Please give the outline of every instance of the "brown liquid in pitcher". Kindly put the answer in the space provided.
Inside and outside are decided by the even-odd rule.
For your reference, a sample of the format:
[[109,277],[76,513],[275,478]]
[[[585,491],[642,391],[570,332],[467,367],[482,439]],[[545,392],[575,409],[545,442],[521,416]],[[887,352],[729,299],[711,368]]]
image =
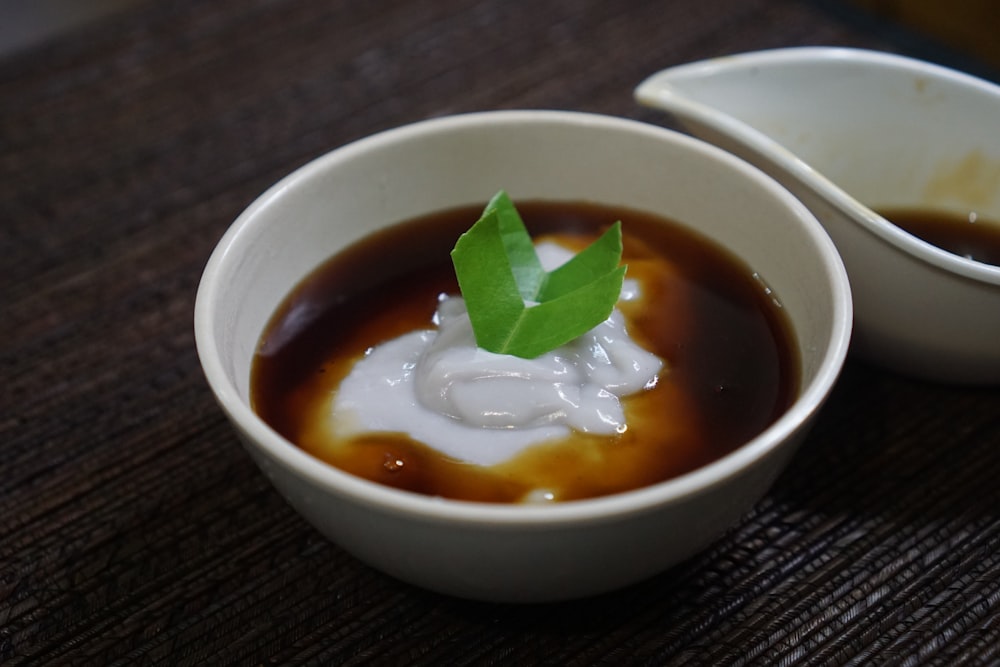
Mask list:
[[439,293],[459,293],[448,254],[459,236],[480,216],[481,208],[468,208],[435,214],[377,233],[330,259],[302,282],[285,300],[264,331],[252,370],[251,389],[253,409],[281,435],[329,464],[378,483],[425,494],[485,502],[520,502],[529,494],[557,501],[593,497],[639,488],[686,473],[725,455],[760,433],[787,409],[798,393],[799,359],[785,315],[750,269],[714,244],[679,226],[642,213],[587,204],[530,202],[517,205],[535,241],[548,235],[580,250],[617,219],[622,221],[628,277],[642,280],[644,301],[620,304],[633,339],[666,361],[656,386],[623,400],[629,427],[621,436],[572,435],[564,440],[534,446],[505,463],[484,467],[452,460],[402,434],[373,434],[331,442],[324,424],[333,391],[368,348],[413,330],[429,328]]
[[964,215],[921,209],[879,209],[879,214],[906,231],[938,247],[957,255],[980,262],[1000,266],[1000,223],[979,219],[974,214]]

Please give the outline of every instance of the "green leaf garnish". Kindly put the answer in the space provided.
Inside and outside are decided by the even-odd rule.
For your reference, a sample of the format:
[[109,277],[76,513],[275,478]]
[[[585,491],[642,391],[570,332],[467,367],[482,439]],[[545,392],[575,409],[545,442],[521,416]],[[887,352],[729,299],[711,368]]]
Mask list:
[[543,269],[525,225],[508,195],[501,190],[490,201],[479,220],[459,238],[451,254],[461,292],[467,307],[477,344],[484,350],[526,358],[534,358],[575,339],[599,324],[610,315],[620,295],[626,267],[620,265],[622,250],[621,224],[617,222],[598,239],[563,265],[548,273]]

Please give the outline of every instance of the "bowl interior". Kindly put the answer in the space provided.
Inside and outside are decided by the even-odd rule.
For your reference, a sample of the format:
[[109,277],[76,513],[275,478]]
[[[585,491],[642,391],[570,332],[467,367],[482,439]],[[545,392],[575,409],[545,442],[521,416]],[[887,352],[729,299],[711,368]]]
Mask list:
[[[709,145],[664,129],[624,120],[572,112],[488,112],[428,121],[380,134],[334,151],[293,173],[252,204],[228,231],[207,266],[196,306],[196,337],[206,376],[232,420],[259,433],[262,426],[248,408],[250,366],[259,336],[281,300],[316,265],[369,232],[426,213],[461,205],[482,204],[500,187],[516,199],[583,200],[647,210],[678,221],[723,244],[761,274],[789,314],[801,354],[803,397],[783,428],[792,429],[818,406],[840,369],[850,332],[850,295],[842,265],[828,237],[802,205],[758,170]],[[268,446],[285,447],[272,436]]]

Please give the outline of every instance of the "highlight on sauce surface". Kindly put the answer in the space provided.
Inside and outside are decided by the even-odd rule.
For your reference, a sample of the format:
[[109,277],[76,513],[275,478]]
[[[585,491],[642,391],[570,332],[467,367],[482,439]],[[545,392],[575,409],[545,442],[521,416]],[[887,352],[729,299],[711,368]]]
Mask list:
[[[552,267],[607,233],[610,222],[622,220],[622,262],[629,266],[625,286],[613,317],[634,346],[629,352],[646,374],[639,389],[611,398],[594,389],[591,401],[605,407],[617,405],[621,413],[606,422],[625,426],[608,429],[561,423],[551,415],[570,413],[555,406],[560,398],[539,384],[492,410],[488,395],[477,396],[464,384],[452,398],[499,422],[477,427],[462,424],[450,436],[456,449],[436,447],[421,441],[435,436],[410,427],[410,416],[401,413],[391,429],[373,432],[336,418],[336,403],[347,378],[379,349],[407,338],[438,335],[434,321],[462,314],[453,301],[459,290],[448,252],[480,212],[473,207],[437,213],[379,232],[335,256],[311,274],[284,301],[263,334],[251,372],[252,407],[279,434],[327,463],[375,482],[423,494],[485,502],[548,502],[594,497],[647,486],[686,473],[727,454],[764,430],[792,403],[798,390],[798,357],[786,317],[748,267],[717,246],[676,224],[642,213],[584,203],[534,202],[517,204],[537,246],[556,247]],[[489,436],[520,430],[537,431],[526,446],[491,445]],[[513,414],[536,405],[549,405],[536,414]],[[404,354],[424,355],[427,349],[419,344]],[[466,454],[472,449],[487,453],[481,459]],[[569,403],[582,403],[579,396],[567,396]],[[457,356],[480,354],[464,348]],[[389,396],[388,384],[377,396]]]
[[973,212],[963,214],[927,209],[886,208],[876,211],[881,215],[894,224],[917,237],[942,249],[964,258],[983,263],[1000,266],[1000,221],[985,219]]

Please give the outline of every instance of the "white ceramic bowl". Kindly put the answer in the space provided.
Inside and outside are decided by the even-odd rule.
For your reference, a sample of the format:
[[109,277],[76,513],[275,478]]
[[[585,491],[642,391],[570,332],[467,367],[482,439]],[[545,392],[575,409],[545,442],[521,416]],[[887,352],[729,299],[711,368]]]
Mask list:
[[906,233],[872,210],[891,208],[931,208],[1000,221],[1000,86],[926,62],[874,51],[838,48],[806,47],[747,53],[678,66],[654,74],[635,89],[639,102],[670,112],[688,132],[746,159],[777,179],[808,206],[836,242],[851,279],[855,303],[855,350],[869,360],[895,370],[933,380],[966,383],[1000,383],[1000,268],[953,255]]
[[[740,517],[762,495],[787,462],[834,383],[846,355],[853,318],[847,276],[831,241],[801,203],[756,169],[715,148],[681,134],[627,120],[568,112],[510,111],[441,118],[382,133],[333,151],[291,174],[260,197],[232,225],[209,260],[197,297],[195,328],[198,351],[211,388],[254,459],[289,503],[322,533],[366,563],[403,580],[438,591],[469,598],[503,601],[549,601],[595,594],[642,580],[695,553]],[[484,202],[501,186],[516,199],[587,200],[651,211],[685,222],[730,248],[764,276],[789,314],[801,353],[801,394],[792,407],[761,435],[727,457],[679,478],[628,493],[548,506],[491,505],[422,496],[370,483],[320,462],[277,435],[248,406],[249,371],[258,338],[278,303],[307,273],[331,255],[374,230],[432,211]]]

